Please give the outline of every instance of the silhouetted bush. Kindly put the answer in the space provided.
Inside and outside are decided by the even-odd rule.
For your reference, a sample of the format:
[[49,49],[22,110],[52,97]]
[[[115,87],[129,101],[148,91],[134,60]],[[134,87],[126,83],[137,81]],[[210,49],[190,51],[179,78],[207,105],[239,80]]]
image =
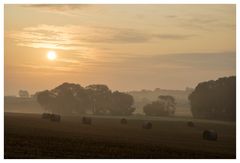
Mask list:
[[136,109],[130,106],[132,106],[134,101],[132,96],[128,94],[116,91],[114,92],[113,92],[111,96],[111,101],[112,99],[110,110],[110,114],[115,115],[131,115],[135,110]]

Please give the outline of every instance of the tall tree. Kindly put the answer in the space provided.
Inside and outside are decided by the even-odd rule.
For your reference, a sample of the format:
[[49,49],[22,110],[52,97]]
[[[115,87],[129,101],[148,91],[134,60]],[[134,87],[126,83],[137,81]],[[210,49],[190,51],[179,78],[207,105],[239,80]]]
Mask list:
[[199,118],[215,119],[224,120],[235,120],[236,118],[236,77],[234,76],[230,76],[232,77],[228,77],[220,78],[216,81],[210,80],[212,81],[203,82],[199,83],[193,92],[189,95],[189,99],[191,104],[191,110],[194,117]]
[[175,108],[176,104],[175,99],[173,96],[167,95],[161,95],[157,98],[159,98],[159,100],[161,100],[164,104],[165,109],[169,112],[169,115],[173,115],[175,113],[176,107]]
[[132,96],[128,94],[116,91],[112,93],[112,103],[110,111],[111,114],[116,115],[128,115],[132,114],[135,110],[136,109],[132,107],[134,101]]
[[95,114],[107,114],[108,111],[110,107],[111,95],[111,91],[106,85],[98,84],[93,84],[95,85],[90,85],[86,87],[86,91],[88,92],[92,105],[92,112]]
[[57,111],[57,108],[56,95],[51,92],[47,90],[39,92],[37,94],[37,100],[38,102],[46,111],[53,112]]
[[37,93],[37,100],[40,104],[42,106],[46,109],[51,111],[63,114],[82,113],[84,113],[88,108],[89,110],[89,105],[90,101],[87,93],[84,88],[79,85],[79,84],[68,83],[64,83],[49,91],[48,90],[40,92]]

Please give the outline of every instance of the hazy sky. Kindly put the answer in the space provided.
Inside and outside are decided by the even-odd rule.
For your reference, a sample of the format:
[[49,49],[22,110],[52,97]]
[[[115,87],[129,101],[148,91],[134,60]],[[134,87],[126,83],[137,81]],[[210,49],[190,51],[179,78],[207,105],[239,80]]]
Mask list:
[[[5,50],[5,95],[16,94],[19,89],[26,89],[32,93],[39,90],[50,89],[64,82],[71,82],[78,83],[84,86],[95,83],[106,84],[113,90],[119,90],[123,91],[130,90],[162,88],[171,89],[185,89],[186,86],[195,87],[199,82],[225,76],[235,75],[236,71],[236,12],[235,5],[5,5]],[[57,59],[51,62],[47,57],[47,52],[53,49],[57,54]]]

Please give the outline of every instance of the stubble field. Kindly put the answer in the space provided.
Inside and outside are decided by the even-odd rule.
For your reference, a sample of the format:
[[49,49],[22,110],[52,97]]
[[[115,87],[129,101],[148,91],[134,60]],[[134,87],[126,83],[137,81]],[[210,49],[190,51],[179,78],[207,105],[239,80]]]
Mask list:
[[[62,116],[61,122],[53,122],[41,119],[41,114],[4,113],[4,154],[5,158],[235,158],[236,146],[236,127],[235,123],[210,121],[194,120],[195,127],[187,127],[187,119],[167,118],[140,118],[124,117],[129,121],[125,126],[120,123],[121,117],[110,117],[106,116],[102,117],[92,116],[92,125],[88,125],[82,124],[81,116]],[[202,139],[202,133],[204,129],[213,129],[218,132],[218,141],[208,141]],[[153,129],[142,129],[142,123],[146,120],[151,121]]]

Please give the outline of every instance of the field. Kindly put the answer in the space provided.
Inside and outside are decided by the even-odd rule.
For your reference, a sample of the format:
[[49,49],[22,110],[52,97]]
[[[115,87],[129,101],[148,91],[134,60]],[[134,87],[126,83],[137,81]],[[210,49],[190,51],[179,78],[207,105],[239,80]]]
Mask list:
[[[63,116],[61,122],[52,122],[42,119],[40,114],[5,113],[4,118],[4,154],[5,158],[236,158],[236,128],[235,123],[212,121],[197,120],[193,121],[196,126],[191,128],[187,126],[187,119],[179,118],[162,118],[134,117],[128,118],[128,124],[124,125],[120,124],[120,117],[106,117],[92,116],[93,121],[92,125],[82,125],[80,116]],[[208,141],[202,139],[202,133],[204,129],[215,129],[218,133],[218,141]],[[153,128],[148,130],[141,127],[144,120],[148,120],[152,122]]]

